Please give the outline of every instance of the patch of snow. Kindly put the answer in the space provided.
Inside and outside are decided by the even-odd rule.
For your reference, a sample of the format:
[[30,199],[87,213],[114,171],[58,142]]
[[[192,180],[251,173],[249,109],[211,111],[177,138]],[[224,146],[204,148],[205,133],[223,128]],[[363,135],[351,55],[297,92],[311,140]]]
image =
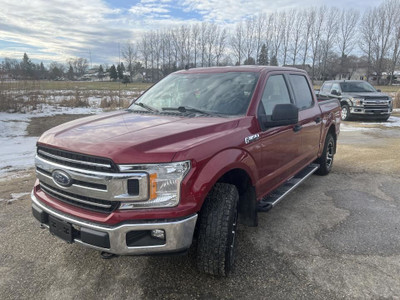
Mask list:
[[10,194],[11,198],[12,199],[0,199],[0,201],[5,201],[6,203],[10,203],[14,201],[19,200],[20,198],[30,194],[31,193],[12,193]]
[[386,122],[366,123],[360,123],[363,125],[378,125],[386,127],[400,127],[400,117],[390,116],[390,117]]
[[97,114],[103,111],[101,108],[93,107],[76,107],[78,108],[57,106],[46,104],[42,104],[35,110],[28,113],[8,113],[0,112],[0,177],[7,176],[7,173],[18,170],[24,170],[33,166],[34,164],[35,148],[38,137],[27,137],[26,134],[27,134],[26,130],[32,117],[45,117],[63,114]]

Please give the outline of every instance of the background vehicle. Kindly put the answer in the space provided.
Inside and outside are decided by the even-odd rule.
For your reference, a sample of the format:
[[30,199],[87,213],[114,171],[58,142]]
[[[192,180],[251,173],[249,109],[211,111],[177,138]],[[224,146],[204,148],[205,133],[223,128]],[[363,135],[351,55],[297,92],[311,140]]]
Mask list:
[[37,180],[32,193],[33,215],[55,235],[69,242],[76,242],[107,253],[122,255],[137,255],[182,252],[191,246],[193,238],[197,239],[197,259],[199,270],[214,275],[227,275],[233,266],[237,222],[256,227],[258,211],[267,211],[279,202],[283,197],[314,172],[323,175],[328,174],[332,168],[340,122],[340,105],[336,99],[318,102],[305,72],[294,68],[264,67],[247,67],[243,66],[184,70],[170,75],[151,88],[132,104],[129,109],[74,121],[54,128],[43,134],[39,140],[36,161]]
[[378,120],[385,121],[389,118],[392,111],[392,99],[388,96],[375,89],[372,85],[365,81],[347,80],[341,80],[339,81],[325,81],[316,96],[320,99],[328,99],[335,98],[340,101],[342,110],[341,112],[342,120],[348,121],[353,117],[373,118]]

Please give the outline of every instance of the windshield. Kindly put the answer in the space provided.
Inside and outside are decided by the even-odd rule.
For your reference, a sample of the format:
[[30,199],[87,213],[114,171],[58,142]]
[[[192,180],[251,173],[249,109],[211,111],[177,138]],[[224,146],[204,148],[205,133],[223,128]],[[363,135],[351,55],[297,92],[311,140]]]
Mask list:
[[340,85],[342,92],[376,92],[375,88],[373,86],[366,82],[341,82]]
[[200,113],[202,111],[220,115],[244,115],[246,112],[255,87],[258,79],[258,73],[250,72],[228,72],[224,73],[214,73],[200,74],[190,73],[184,74],[180,73],[176,74],[172,74],[168,76],[155,85],[139,98],[130,108],[132,109],[162,111],[172,110],[185,112],[189,110]]

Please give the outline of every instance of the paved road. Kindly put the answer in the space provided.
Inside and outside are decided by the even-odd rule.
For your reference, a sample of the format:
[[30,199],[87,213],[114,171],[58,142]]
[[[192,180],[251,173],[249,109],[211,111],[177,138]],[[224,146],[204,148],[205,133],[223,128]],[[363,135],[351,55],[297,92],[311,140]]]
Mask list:
[[400,165],[398,159],[399,139],[393,138],[398,135],[399,129],[385,129],[385,135],[377,135],[377,131],[343,131],[333,172],[327,177],[313,176],[270,212],[260,214],[258,228],[239,227],[236,269],[230,278],[218,279],[197,273],[192,256],[158,257],[121,257],[109,260],[101,259],[98,252],[75,245],[68,245],[52,236],[45,230],[40,230],[36,221],[31,217],[29,196],[24,196],[7,204],[11,193],[29,192],[34,180],[32,173],[27,177],[0,182],[0,221],[0,299],[23,299],[27,298],[44,299],[153,299],[157,298],[180,299],[273,299],[400,298]]

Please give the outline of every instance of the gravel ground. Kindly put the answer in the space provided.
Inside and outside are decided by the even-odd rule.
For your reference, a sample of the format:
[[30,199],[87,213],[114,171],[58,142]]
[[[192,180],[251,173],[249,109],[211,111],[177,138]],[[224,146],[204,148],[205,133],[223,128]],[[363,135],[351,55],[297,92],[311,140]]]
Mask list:
[[[400,129],[378,127],[372,130],[342,131],[332,173],[326,177],[313,176],[271,211],[259,214],[259,226],[255,228],[240,227],[238,234],[238,247],[235,272],[229,277],[221,279],[197,273],[192,253],[183,256],[153,257],[121,257],[108,260],[102,260],[98,252],[75,245],[69,245],[52,236],[45,230],[39,229],[39,225],[31,215],[29,193],[34,181],[33,171],[15,173],[0,182],[0,299],[156,299],[290,299],[381,298],[400,299],[400,163],[397,156],[400,145]],[[349,122],[347,126],[363,127],[358,123]]]

